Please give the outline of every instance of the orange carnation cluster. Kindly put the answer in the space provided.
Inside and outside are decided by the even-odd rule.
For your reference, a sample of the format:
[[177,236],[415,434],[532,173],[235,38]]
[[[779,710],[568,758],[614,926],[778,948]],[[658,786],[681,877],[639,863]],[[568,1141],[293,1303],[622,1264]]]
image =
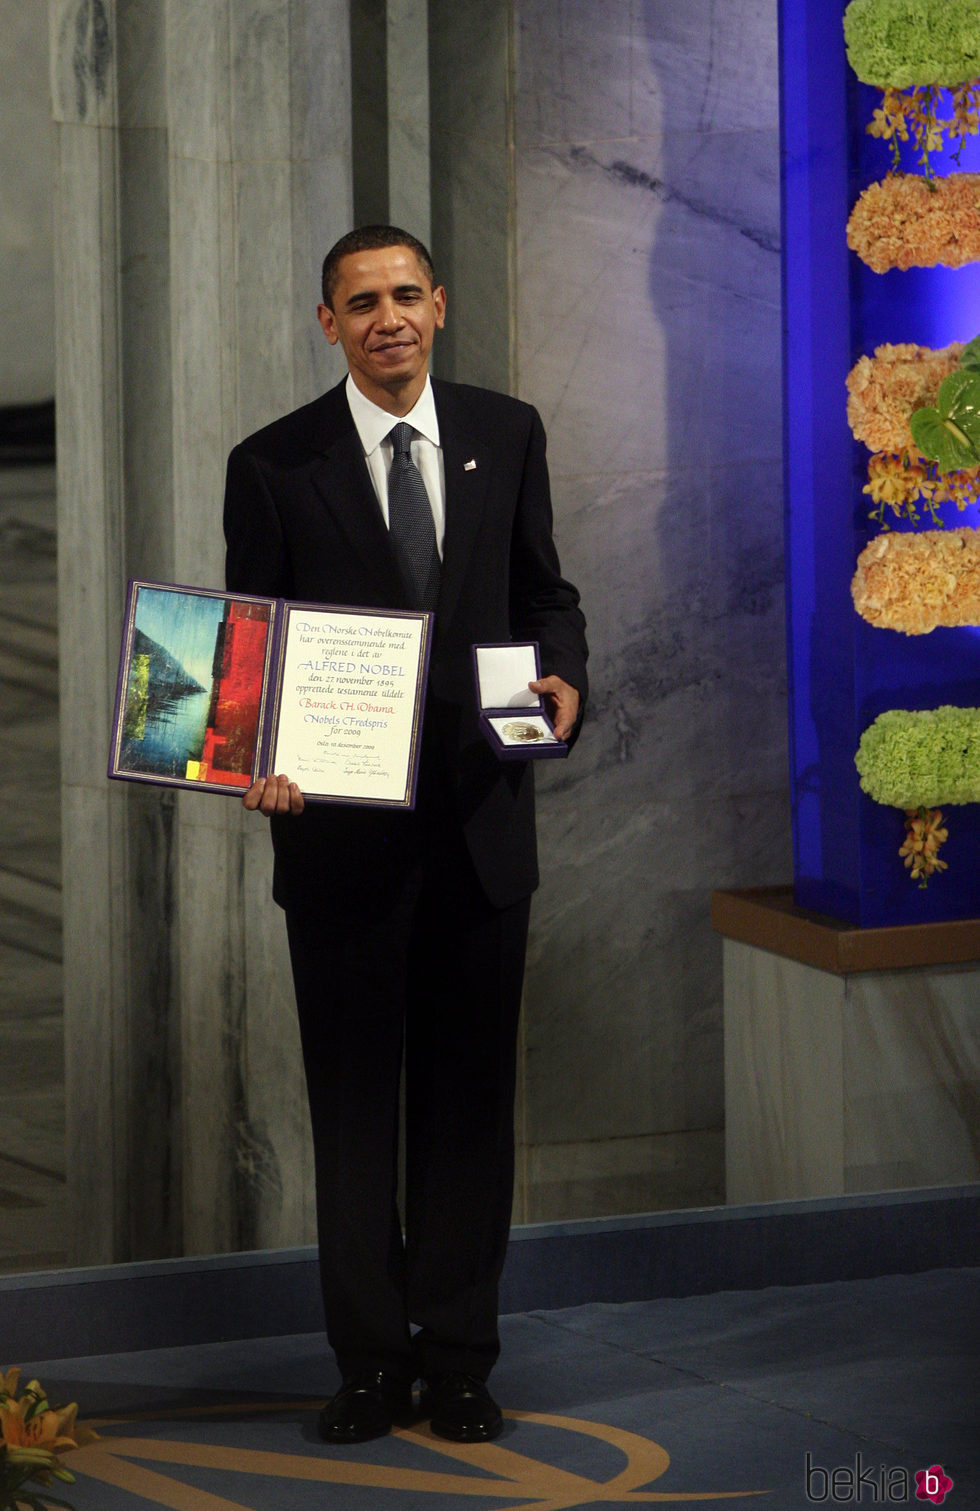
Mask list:
[[928,181],[916,174],[893,174],[865,189],[852,210],[847,227],[847,243],[874,272],[884,273],[894,268],[943,265],[955,268],[980,259],[980,174],[957,173]]
[[980,530],[963,527],[949,530],[878,534],[861,552],[850,590],[858,613],[871,624],[910,635],[927,634],[935,628],[980,624]]
[[854,436],[865,443],[872,452],[900,452],[915,448],[908,422],[912,412],[922,407],[935,405],[941,382],[958,367],[965,343],[955,342],[943,349],[936,350],[911,343],[887,344],[876,347],[873,357],[862,356],[848,375],[848,420]]

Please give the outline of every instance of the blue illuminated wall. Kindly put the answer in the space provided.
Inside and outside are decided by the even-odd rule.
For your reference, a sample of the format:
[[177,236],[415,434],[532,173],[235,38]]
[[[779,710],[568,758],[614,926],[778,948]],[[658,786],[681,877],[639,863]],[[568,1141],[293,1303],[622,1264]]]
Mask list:
[[[940,629],[916,638],[869,626],[854,610],[849,588],[860,550],[881,528],[868,518],[867,448],[853,439],[846,418],[846,375],[858,357],[884,342],[914,342],[935,348],[980,334],[980,265],[874,273],[846,248],[846,219],[861,190],[889,170],[889,146],[864,131],[881,94],[860,84],[847,63],[842,27],[844,0],[783,0],[780,7],[786,531],[795,897],[798,904],[866,927],[980,916],[980,804],[944,809],[950,836],[941,853],[949,868],[920,889],[910,880],[897,853],[905,834],[900,810],[877,804],[861,792],[853,759],[861,733],[887,708],[928,709],[945,703],[980,706],[980,629]],[[947,525],[978,524],[976,509],[961,514],[950,504],[944,514]],[[974,138],[963,153],[961,169],[980,172],[980,152]]]

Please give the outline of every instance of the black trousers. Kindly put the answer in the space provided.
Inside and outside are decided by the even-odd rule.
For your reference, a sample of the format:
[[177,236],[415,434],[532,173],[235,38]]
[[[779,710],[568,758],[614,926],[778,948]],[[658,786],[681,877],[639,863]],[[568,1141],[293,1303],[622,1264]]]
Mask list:
[[[406,840],[378,892],[324,916],[286,914],[313,1130],[319,1247],[327,1333],[343,1377],[384,1368],[411,1380],[445,1370],[461,1370],[485,1379],[498,1356],[497,1295],[511,1217],[514,1156],[513,1127],[516,1045],[530,900],[500,911],[487,904],[459,837],[416,815],[404,815]],[[404,1238],[397,1200],[399,1083],[405,1053],[406,1121]]]

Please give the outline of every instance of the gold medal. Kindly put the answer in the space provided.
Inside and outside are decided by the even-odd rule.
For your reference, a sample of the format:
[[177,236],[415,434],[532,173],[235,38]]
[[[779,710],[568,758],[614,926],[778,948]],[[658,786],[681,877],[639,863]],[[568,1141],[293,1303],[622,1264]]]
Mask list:
[[503,736],[518,742],[531,742],[545,738],[544,731],[532,724],[518,721],[511,721],[503,726]]

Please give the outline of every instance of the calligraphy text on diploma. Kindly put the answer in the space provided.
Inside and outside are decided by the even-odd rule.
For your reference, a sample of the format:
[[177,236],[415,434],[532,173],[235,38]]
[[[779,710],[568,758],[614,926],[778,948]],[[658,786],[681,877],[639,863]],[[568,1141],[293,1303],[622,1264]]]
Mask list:
[[415,719],[424,621],[417,618],[290,608],[282,665],[279,722],[271,769],[288,774],[305,793],[364,801],[397,802],[406,800],[411,756],[417,733]]

